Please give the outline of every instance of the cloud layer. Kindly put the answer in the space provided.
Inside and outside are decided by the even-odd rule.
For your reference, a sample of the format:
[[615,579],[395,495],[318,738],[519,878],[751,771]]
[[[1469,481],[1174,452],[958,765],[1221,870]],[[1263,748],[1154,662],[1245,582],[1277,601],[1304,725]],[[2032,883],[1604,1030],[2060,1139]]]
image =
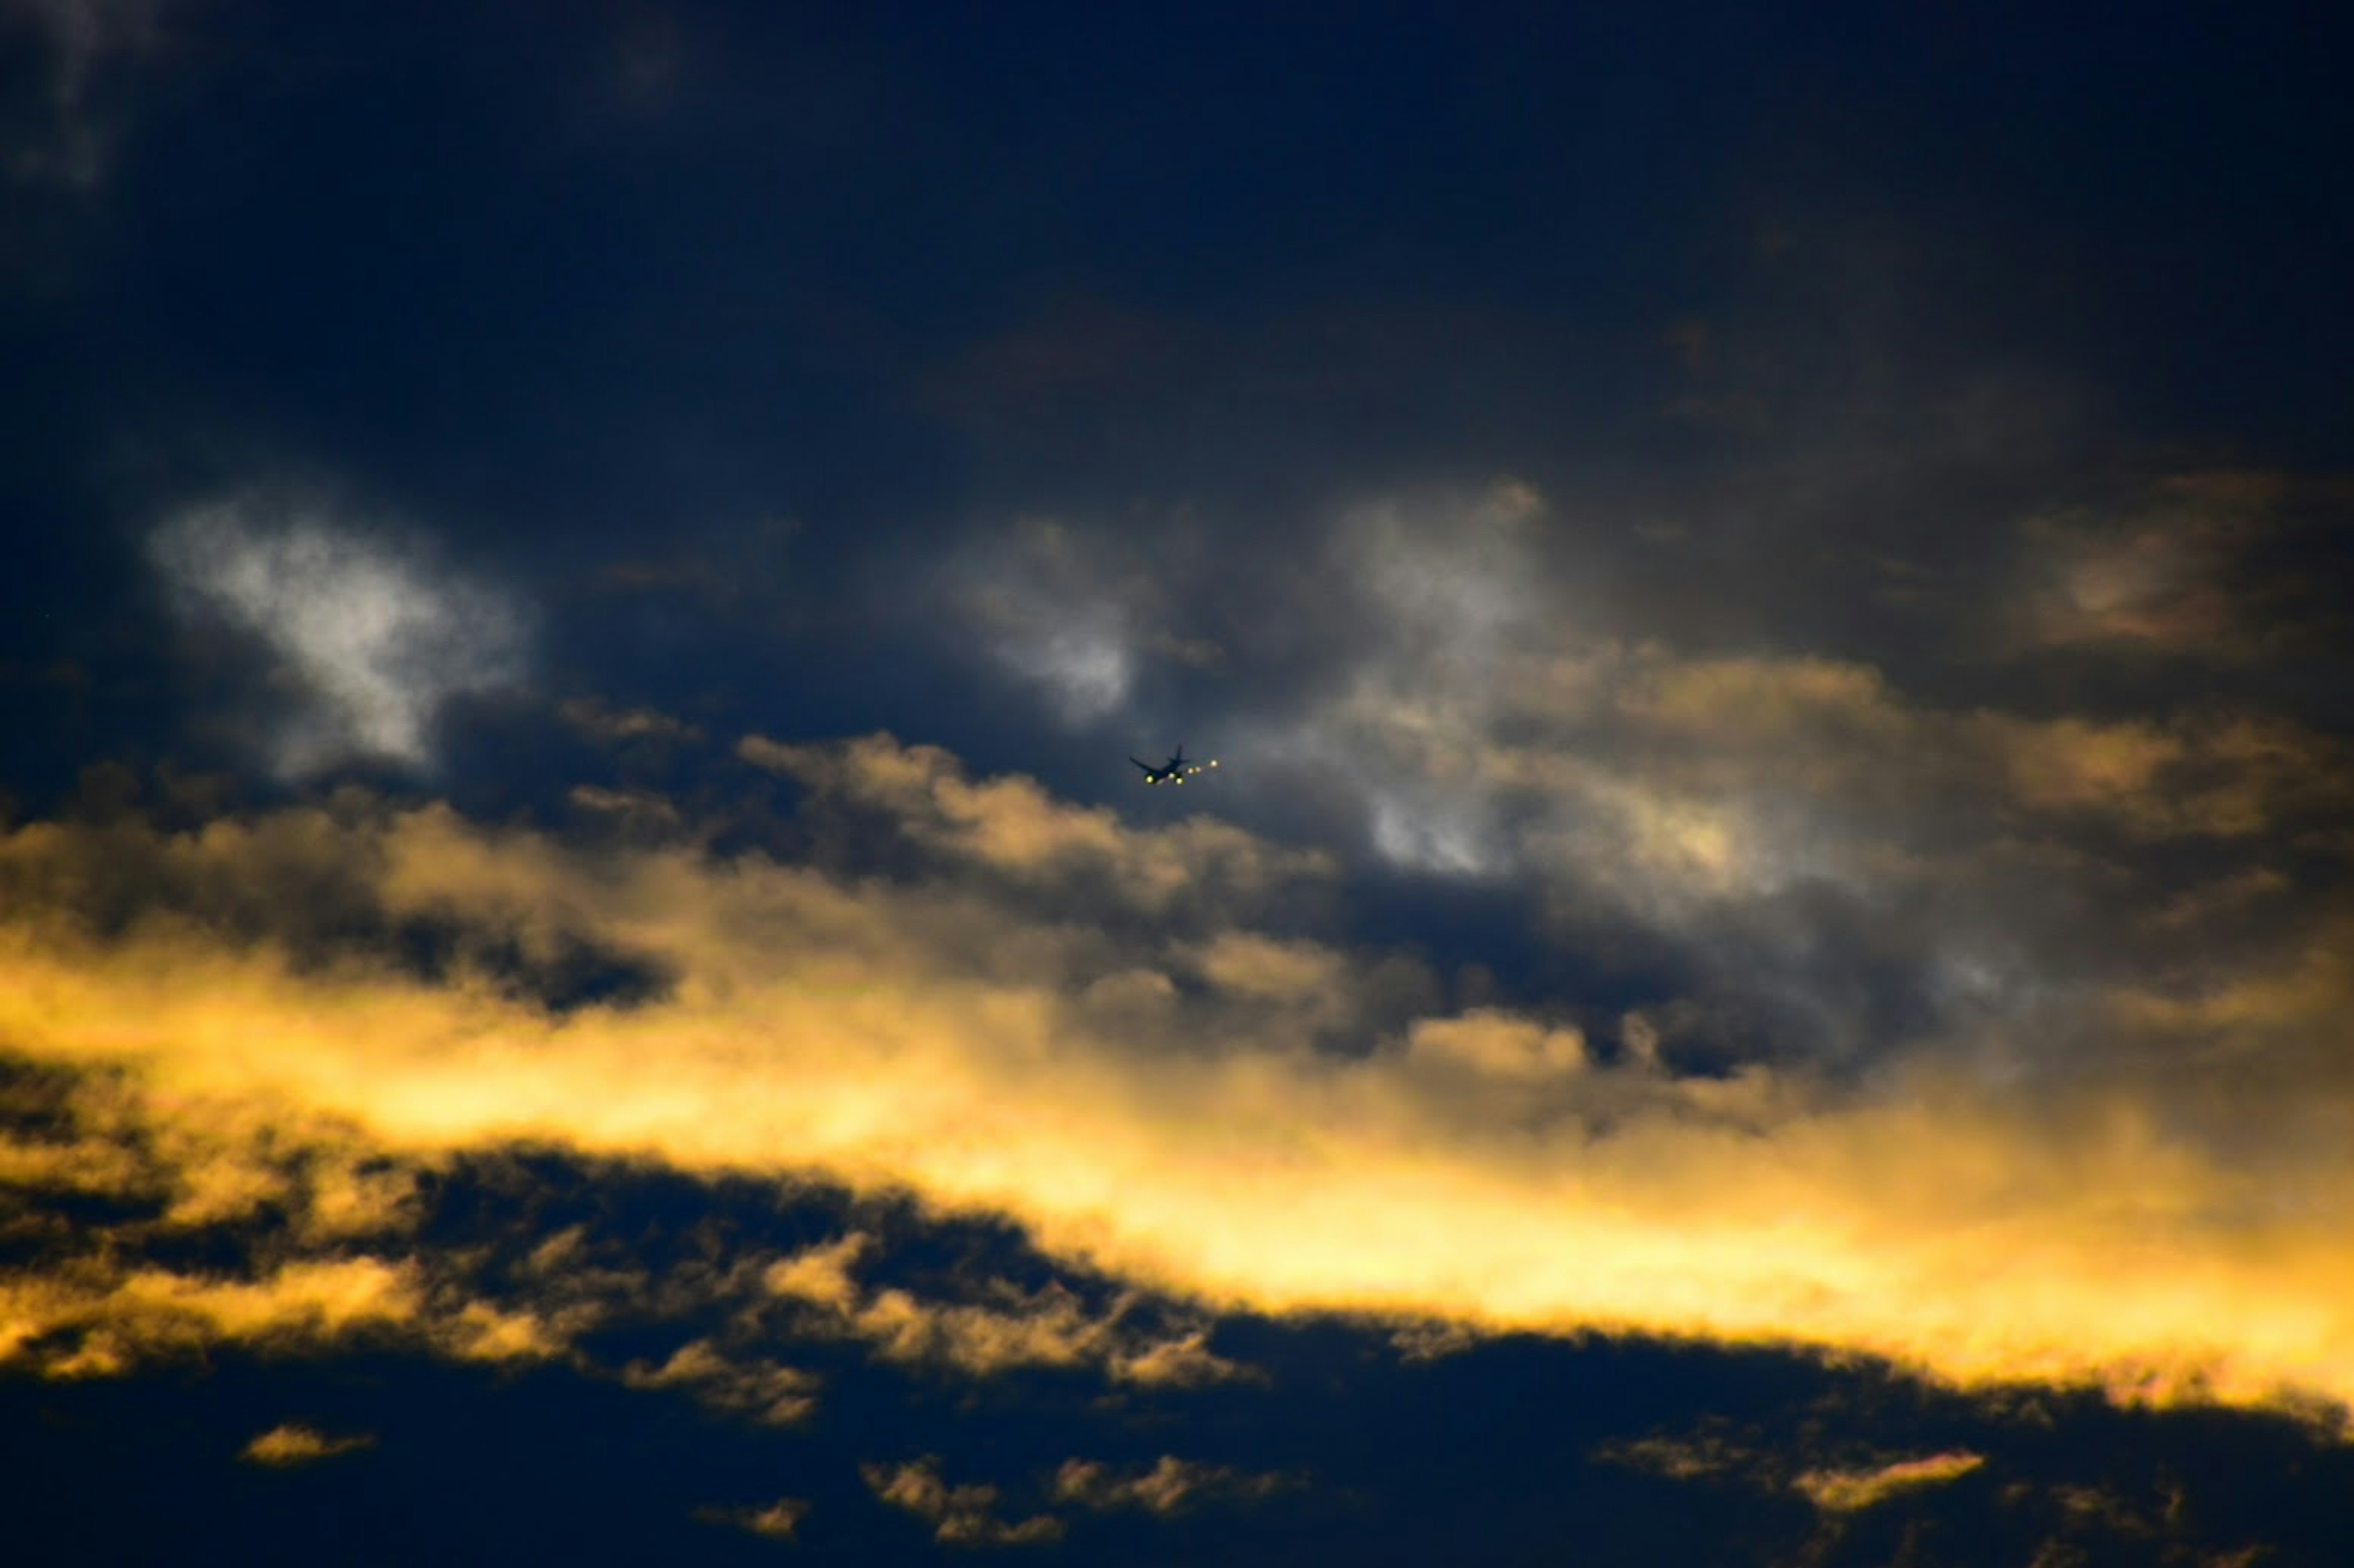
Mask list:
[[[1162,855],[1163,834],[1234,833],[1203,824],[1139,831],[1014,780],[964,781],[946,758],[874,740],[825,752],[748,749],[880,811],[928,853],[886,878],[674,846],[588,851],[535,831],[473,825],[442,808],[290,810],[186,832],[31,825],[0,847],[0,1031],[20,1058],[122,1091],[200,1143],[238,1128],[355,1159],[430,1161],[529,1142],[712,1176],[810,1177],[1019,1224],[1048,1253],[1213,1308],[1331,1311],[1564,1333],[1600,1330],[1871,1353],[1961,1384],[2022,1379],[2097,1383],[2134,1398],[2354,1398],[2354,1179],[2341,1036],[2350,980],[2326,938],[2179,997],[2122,982],[2002,1016],[1994,1045],[1973,1038],[1886,1059],[1863,1081],[1754,1064],[1726,1075],[1678,1074],[1628,1029],[1613,1051],[1506,1008],[1450,1012],[1380,984],[1381,955],[1253,934],[1248,911],[1285,857],[1243,834],[1210,856]],[[1118,1343],[1036,1298],[903,1338],[840,1253],[788,1266],[769,1287],[854,1337],[970,1358],[1037,1332],[1119,1367]],[[330,1325],[431,1293],[398,1264],[290,1260],[272,1281],[301,1321]],[[652,996],[558,1008],[514,979],[539,959],[584,950],[665,977]],[[175,1319],[220,1335],[281,1320],[232,1291],[116,1280],[101,1300],[173,1297]],[[1193,909],[1193,929],[1042,913],[1040,879],[1072,895]],[[451,1298],[453,1345],[535,1344],[531,1322],[504,1331]],[[472,932],[422,973],[403,931]],[[47,1279],[22,1287],[16,1343],[43,1334]],[[2039,1040],[2089,1042],[2051,1069],[2031,1068]]]

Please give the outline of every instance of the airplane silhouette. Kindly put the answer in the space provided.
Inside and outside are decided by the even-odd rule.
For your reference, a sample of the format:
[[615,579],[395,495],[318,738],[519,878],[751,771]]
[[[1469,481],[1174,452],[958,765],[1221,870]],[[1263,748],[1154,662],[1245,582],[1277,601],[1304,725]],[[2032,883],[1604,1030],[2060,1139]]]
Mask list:
[[1185,759],[1182,743],[1164,764],[1157,768],[1131,756],[1129,760],[1144,772],[1144,781],[1149,785],[1158,785],[1169,783],[1182,784],[1189,777],[1218,767],[1218,759],[1213,758],[1199,762],[1191,762]]

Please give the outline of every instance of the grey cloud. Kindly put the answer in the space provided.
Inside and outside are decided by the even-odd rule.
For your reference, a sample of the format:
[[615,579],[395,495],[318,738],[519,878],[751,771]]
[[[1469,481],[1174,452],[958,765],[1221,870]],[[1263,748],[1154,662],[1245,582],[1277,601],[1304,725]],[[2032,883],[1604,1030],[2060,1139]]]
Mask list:
[[274,763],[283,774],[299,778],[354,758],[376,758],[419,768],[432,761],[432,725],[441,706],[453,697],[513,686],[525,675],[529,613],[505,594],[452,573],[419,543],[355,524],[334,509],[292,493],[262,490],[184,511],[158,528],[151,541],[151,556],[192,612],[215,616],[264,641],[301,692],[301,707],[276,737]]
[[[1230,525],[1216,536],[1235,555],[1223,597],[1182,587],[1196,544],[1056,536],[1070,559],[1119,555],[1133,577],[1165,575],[1225,662],[1195,694],[1220,715],[1218,810],[1284,838],[1310,837],[1412,879],[1534,893],[1551,912],[1557,948],[1634,952],[1648,980],[1760,1046],[1844,1060],[1979,1025],[2160,962],[2210,972],[2313,926],[2329,902],[2308,892],[2354,810],[2345,740],[2266,702],[2259,685],[2196,705],[2137,683],[2151,634],[2239,638],[2271,588],[2206,586],[2200,563],[2221,548],[2255,552],[2291,487],[2264,476],[2191,475],[2151,481],[2155,522],[2038,524],[2031,463],[2001,527],[1970,549],[1916,550],[1902,526],[1845,557],[1754,561],[1764,599],[1731,650],[1693,615],[1739,599],[1716,560],[1677,594],[1645,555],[1721,546],[1726,524],[1649,535],[1572,490],[1556,497],[1517,479],[1364,499],[1257,538]],[[1887,663],[1856,655],[1844,594],[1855,571],[1944,601],[1919,613],[1998,633],[1944,648],[1980,672],[1966,681],[1925,663],[1935,641],[1890,643]],[[2053,708],[2009,627],[2064,631],[2073,656],[2126,660],[2109,702]],[[1908,485],[1938,463],[1991,464],[2007,448],[1983,431],[1947,450],[1884,457]],[[1820,510],[1855,501],[1837,488],[1765,503]],[[2231,911],[2263,916],[2262,938]]]

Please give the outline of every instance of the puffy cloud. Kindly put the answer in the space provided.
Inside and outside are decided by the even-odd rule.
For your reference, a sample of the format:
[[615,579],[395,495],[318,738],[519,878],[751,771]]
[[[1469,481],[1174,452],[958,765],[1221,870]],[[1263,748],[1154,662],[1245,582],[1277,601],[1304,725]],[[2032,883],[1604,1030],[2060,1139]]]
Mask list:
[[1587,1065],[1584,1037],[1575,1029],[1552,1028],[1492,1009],[1480,1009],[1458,1017],[1417,1020],[1412,1027],[1405,1042],[1408,1059],[1511,1078],[1541,1077],[1576,1073]]
[[302,690],[304,712],[277,739],[277,765],[290,776],[308,774],[356,756],[422,766],[431,758],[431,724],[451,697],[512,685],[523,676],[525,614],[511,599],[439,567],[420,546],[360,528],[323,505],[284,492],[254,491],[181,513],[158,528],[149,543],[153,560],[192,608],[217,616],[264,641]]
[[[116,1074],[163,1106],[229,1106],[267,1123],[316,1121],[394,1160],[445,1160],[529,1142],[705,1174],[815,1177],[865,1193],[911,1193],[933,1212],[1010,1217],[1047,1254],[1214,1308],[1344,1311],[1499,1330],[1637,1331],[1873,1354],[1956,1383],[2090,1382],[2132,1399],[2354,1397],[2354,1168],[2347,1155],[2343,966],[2134,995],[2071,990],[1850,1082],[1790,1068],[1680,1076],[1655,1049],[1595,1062],[1566,1026],[1499,1009],[1413,1016],[1322,1052],[1269,1001],[1322,960],[1244,933],[1228,980],[1106,1030],[1100,985],[1144,971],[1199,972],[1204,938],[1141,924],[1120,932],[1044,914],[1006,872],[1078,859],[1145,878],[1169,841],[1049,800],[1032,784],[946,787],[943,761],[847,747],[804,766],[885,782],[874,799],[945,846],[933,870],[892,882],[676,846],[579,850],[540,832],[472,825],[444,809],[283,813],[186,834],[37,824],[0,842],[0,1030],[22,1056],[69,1075]],[[1092,1363],[1126,1377],[1194,1364],[1183,1330],[1139,1337],[1049,1290],[929,1304],[861,1282],[848,1242],[768,1274],[769,1291],[886,1354],[965,1366]],[[671,979],[660,993],[557,1010],[468,966],[420,974],[397,946],[307,947],[319,908],[360,906],[386,930],[423,916],[503,931],[509,954],[574,944],[638,956]],[[306,1314],[381,1315],[425,1287],[350,1264],[307,1282]],[[182,1314],[214,1325],[243,1321],[227,1303]],[[2069,1044],[2046,1068],[2028,1050],[2038,1036]],[[126,916],[109,885],[151,890]],[[1245,858],[1269,853],[1226,827]],[[992,837],[999,810],[1025,830]]]
[[239,1457],[249,1462],[272,1467],[289,1467],[315,1462],[373,1446],[376,1438],[367,1435],[329,1436],[303,1424],[287,1423],[259,1435],[242,1448]]
[[878,1499],[934,1523],[936,1540],[943,1543],[970,1546],[1041,1544],[1061,1539],[1063,1521],[1050,1514],[1038,1514],[1016,1522],[1004,1521],[994,1514],[1000,1489],[989,1484],[949,1485],[942,1479],[937,1457],[927,1456],[901,1465],[864,1464],[860,1474]]

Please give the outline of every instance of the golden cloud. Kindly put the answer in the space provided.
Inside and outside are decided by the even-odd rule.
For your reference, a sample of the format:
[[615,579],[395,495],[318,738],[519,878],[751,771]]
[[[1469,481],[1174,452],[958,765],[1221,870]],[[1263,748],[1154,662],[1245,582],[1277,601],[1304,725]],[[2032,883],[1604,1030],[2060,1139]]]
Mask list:
[[993,1513],[1000,1489],[991,1484],[949,1485],[941,1478],[938,1458],[928,1456],[899,1466],[863,1465],[860,1473],[878,1499],[934,1523],[936,1540],[945,1544],[970,1545],[1039,1544],[1058,1540],[1064,1532],[1061,1520],[1045,1513],[1009,1524]]
[[1867,1509],[1891,1496],[1949,1482],[1981,1467],[1985,1457],[1973,1452],[1957,1450],[1858,1468],[1820,1468],[1805,1470],[1793,1479],[1792,1486],[1827,1513],[1853,1512]]
[[1079,807],[1053,799],[1035,780],[1019,775],[972,782],[949,753],[932,746],[903,746],[885,734],[829,747],[784,745],[755,735],[738,742],[737,756],[757,767],[792,778],[823,800],[840,801],[885,813],[905,838],[967,865],[983,867],[1031,885],[1098,887],[1125,905],[1161,913],[1187,899],[1247,903],[1285,881],[1330,875],[1332,863],[1322,853],[1278,847],[1212,817],[1195,816],[1167,827],[1140,831],[1127,828],[1109,809]]
[[1002,1281],[987,1281],[982,1303],[931,1301],[897,1287],[866,1291],[851,1272],[869,1238],[855,1233],[769,1265],[762,1280],[777,1298],[811,1308],[790,1319],[797,1335],[864,1340],[881,1360],[909,1365],[942,1365],[981,1377],[1019,1367],[1099,1367],[1112,1381],[1147,1386],[1193,1386],[1246,1376],[1245,1369],[1208,1351],[1203,1326],[1151,1333],[1127,1321],[1133,1299],[1116,1300],[1106,1313],[1094,1313],[1069,1289],[1055,1285],[1030,1293]]
[[305,1425],[288,1422],[258,1436],[242,1449],[239,1457],[247,1461],[272,1467],[287,1467],[313,1462],[373,1446],[376,1438],[366,1435],[331,1436]]
[[1278,1473],[1251,1473],[1163,1455],[1150,1467],[1126,1473],[1105,1462],[1071,1458],[1058,1467],[1049,1491],[1056,1501],[1101,1511],[1137,1508],[1166,1518],[1204,1500],[1232,1500],[1268,1495],[1294,1484],[1293,1478]]
[[811,1374],[763,1359],[731,1359],[707,1340],[697,1340],[682,1347],[660,1365],[634,1361],[622,1369],[620,1381],[631,1388],[684,1388],[711,1407],[775,1426],[799,1423],[815,1411],[818,1379]]
[[[1159,1026],[1106,1034],[1089,994],[1102,980],[1199,965],[1198,945],[1047,920],[991,879],[1078,854],[1153,887],[1186,881],[1185,832],[1262,866],[1280,858],[1229,827],[1143,832],[1054,803],[1029,782],[945,789],[938,758],[873,743],[792,767],[900,783],[886,799],[980,863],[896,884],[670,846],[581,850],[540,832],[471,824],[445,809],[292,811],[189,833],[34,826],[0,842],[0,1043],[44,1070],[130,1084],[162,1119],[232,1117],[408,1163],[532,1143],[705,1175],[813,1176],[865,1193],[910,1193],[933,1212],[1010,1217],[1049,1254],[1211,1308],[1349,1312],[1510,1330],[1635,1332],[1878,1355],[1951,1383],[2089,1382],[2137,1399],[2354,1397],[2354,1143],[2309,1139],[2249,1165],[2236,1150],[2291,1103],[2314,1124],[2354,1113],[2343,1066],[2262,1051],[2183,1091],[2122,1068],[2122,1046],[2073,1077],[2006,1077],[1928,1059],[1893,1062],[1861,1087],[1778,1072],[1681,1080],[1639,1055],[1595,1065],[1563,1028],[1501,1012],[1426,1016],[1347,1055],[1307,1049],[1283,1012],[1214,990]],[[9,1344],[25,1347],[69,1319],[105,1333],[131,1321],[226,1337],[323,1332],[418,1312],[433,1287],[399,1265],[350,1255],[228,1286],[133,1273],[81,1288],[56,1277],[11,1284]],[[849,1251],[788,1262],[769,1283],[879,1347],[908,1343],[975,1368],[1081,1342],[1113,1366],[1128,1343],[1047,1298],[1013,1298],[971,1316],[912,1310],[851,1277]],[[390,924],[424,917],[494,927],[520,954],[578,945],[641,959],[671,979],[659,995],[554,1011],[483,969],[426,974],[359,939],[325,950],[313,938],[321,906]],[[552,1341],[540,1319],[472,1320],[461,1307],[435,1320],[462,1353],[519,1353]],[[2272,1001],[2314,1039],[2344,1041],[2346,991],[2327,985]],[[1231,971],[1277,984],[1286,971],[1263,952]],[[205,1204],[249,1203],[234,1180]]]

